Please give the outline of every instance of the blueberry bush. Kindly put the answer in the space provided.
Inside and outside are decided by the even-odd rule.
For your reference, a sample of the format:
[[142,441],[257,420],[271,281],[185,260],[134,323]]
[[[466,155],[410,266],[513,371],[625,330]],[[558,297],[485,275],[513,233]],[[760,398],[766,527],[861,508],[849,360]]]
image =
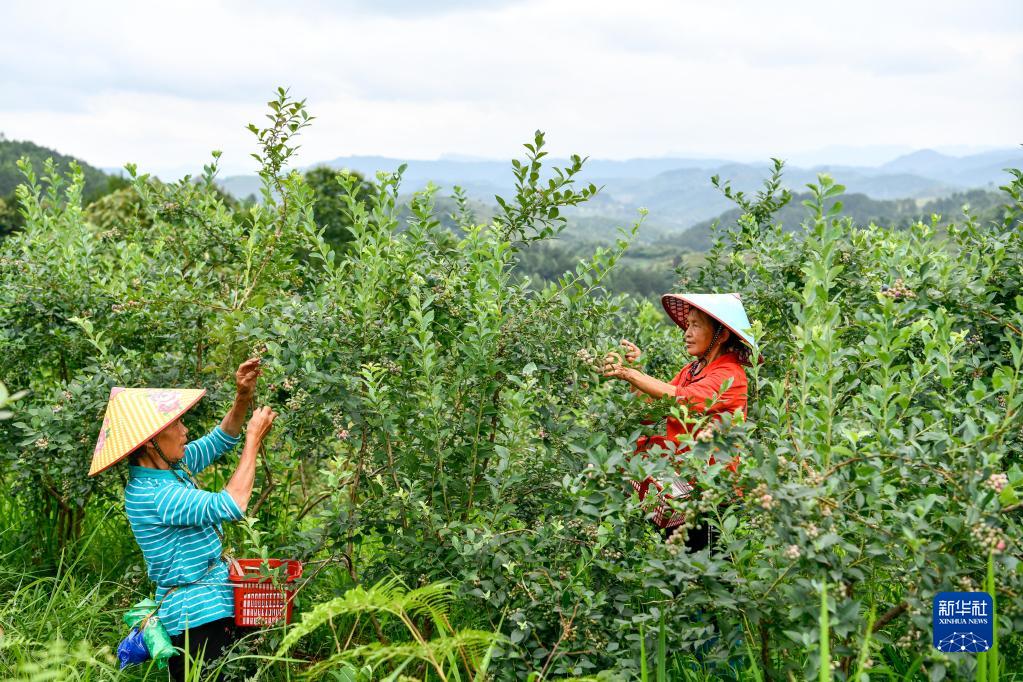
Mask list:
[[[336,172],[347,240],[336,250],[314,217],[314,193],[292,164],[301,132],[312,120],[304,103],[279,90],[262,127],[252,124],[262,185],[260,202],[239,205],[217,189],[217,151],[201,176],[165,184],[129,166],[130,187],[100,206],[82,209],[82,172],[25,166],[18,197],[26,228],[0,242],[0,381],[22,396],[0,422],[5,562],[0,591],[27,603],[23,576],[70,585],[62,578],[68,558],[97,584],[64,609],[81,611],[87,599],[124,606],[150,592],[120,506],[125,473],[118,467],[92,480],[84,475],[111,385],[205,386],[211,394],[188,418],[193,431],[214,425],[234,392],[229,379],[239,361],[256,353],[266,368],[257,399],[282,412],[262,459],[249,521],[229,531],[236,551],[302,559],[308,567],[295,625],[252,634],[225,670],[227,675],[348,679],[700,679],[1009,679],[1023,664],[1023,576],[1019,560],[1023,373],[1023,173],[1007,174],[1000,220],[980,225],[968,211],[939,235],[938,218],[903,229],[855,224],[841,214],[842,186],[824,174],[810,189],[803,229],[783,231],[773,215],[790,200],[780,161],[760,194],[748,196],[714,179],[743,212],[736,224],[720,227],[702,266],[677,272],[678,291],[741,292],[757,338],[747,419],[728,416],[684,455],[697,492],[679,504],[691,525],[708,520],[721,536],[708,550],[688,552],[678,535],[665,543],[647,520],[653,511],[633,495],[627,479],[668,475],[665,460],[630,458],[637,436],[655,432],[667,414],[694,421],[669,400],[647,403],[600,375],[593,363],[625,337],[639,343],[646,372],[668,379],[687,361],[678,330],[653,302],[609,294],[606,281],[642,226],[641,214],[612,247],[598,249],[553,283],[538,286],[517,274],[517,259],[562,233],[566,210],[591,200],[599,189],[584,181],[584,158],[552,168],[539,131],[510,169],[516,188],[484,223],[457,189],[451,215],[439,216],[434,186],[400,200],[402,168],[368,179]],[[57,669],[95,677],[116,676],[109,649],[122,637],[116,620],[50,626],[0,609],[0,669],[12,676]],[[930,644],[930,600],[938,591],[985,590],[997,596],[998,648],[977,657],[938,653]],[[230,460],[202,475],[215,490],[231,473]],[[724,469],[736,455],[742,463],[735,475]]]

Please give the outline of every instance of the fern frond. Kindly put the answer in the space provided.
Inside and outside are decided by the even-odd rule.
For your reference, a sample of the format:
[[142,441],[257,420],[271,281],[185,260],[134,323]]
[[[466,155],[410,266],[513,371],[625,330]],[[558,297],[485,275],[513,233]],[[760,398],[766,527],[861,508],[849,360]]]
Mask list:
[[458,651],[468,655],[474,664],[482,658],[490,647],[500,638],[497,634],[485,631],[465,630],[454,633],[447,637],[435,639],[425,643],[416,643],[384,644],[377,642],[349,649],[317,663],[306,670],[307,679],[322,679],[327,670],[346,664],[370,665],[375,671],[379,666],[396,665],[402,669],[414,661],[425,662],[434,667],[441,666],[442,669],[436,671],[439,675],[447,672],[439,662],[447,660]]
[[404,603],[406,609],[409,614],[414,616],[423,615],[429,616],[434,623],[446,633],[451,630],[447,625],[447,617],[453,597],[450,583],[441,582],[427,585],[416,589],[410,592],[405,596]]
[[364,613],[389,613],[400,617],[405,611],[405,592],[397,578],[388,578],[367,589],[361,586],[357,586],[347,591],[343,596],[318,604],[311,610],[303,614],[301,620],[290,628],[282,641],[277,653],[278,656],[284,655],[301,639],[331,619],[340,616],[352,616]]

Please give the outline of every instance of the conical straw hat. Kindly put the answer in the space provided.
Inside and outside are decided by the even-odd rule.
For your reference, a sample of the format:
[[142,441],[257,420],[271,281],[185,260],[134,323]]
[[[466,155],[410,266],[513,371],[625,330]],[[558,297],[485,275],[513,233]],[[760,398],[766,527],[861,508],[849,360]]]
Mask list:
[[688,317],[691,307],[695,307],[721,323],[744,342],[752,348],[753,342],[750,321],[738,294],[733,293],[725,294],[666,294],[661,297],[662,305],[674,322],[684,330],[688,328]]
[[199,401],[206,393],[205,389],[122,388],[114,387],[111,392],[89,471],[89,476],[95,475],[117,463],[179,418]]

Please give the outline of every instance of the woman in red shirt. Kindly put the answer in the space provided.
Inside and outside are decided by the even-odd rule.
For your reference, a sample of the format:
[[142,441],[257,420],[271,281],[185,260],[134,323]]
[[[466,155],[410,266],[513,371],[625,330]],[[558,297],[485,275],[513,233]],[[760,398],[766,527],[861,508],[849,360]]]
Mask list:
[[[670,382],[664,382],[625,364],[616,352],[605,358],[605,375],[629,382],[633,391],[650,399],[672,396],[698,416],[710,416],[718,422],[722,414],[741,410],[745,418],[747,407],[747,380],[744,368],[749,362],[752,339],[749,321],[738,294],[667,294],[662,297],[662,304],[672,320],[685,331],[686,351],[696,358],[684,367]],[[665,434],[639,438],[636,452],[645,452],[656,446],[668,457],[687,451],[688,447],[679,443],[679,437],[694,427],[668,416]],[[666,485],[649,478],[643,482],[631,481],[642,500],[652,483],[663,498],[684,498],[692,492],[691,486],[680,476]],[[662,503],[657,509],[653,521],[667,537],[686,520]],[[709,527],[705,522],[688,534],[686,545],[695,551],[709,544]],[[623,340],[626,361],[634,364],[642,353],[633,343]],[[726,468],[735,472],[739,458],[734,456]],[[693,436],[699,438],[704,427]]]

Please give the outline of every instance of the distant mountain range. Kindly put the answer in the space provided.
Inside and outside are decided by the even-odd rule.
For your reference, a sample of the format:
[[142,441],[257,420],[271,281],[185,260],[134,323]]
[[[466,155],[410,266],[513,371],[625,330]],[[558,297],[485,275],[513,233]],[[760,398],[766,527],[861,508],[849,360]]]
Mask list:
[[[632,222],[641,206],[649,209],[646,236],[651,239],[669,232],[678,232],[715,217],[733,207],[709,181],[714,174],[731,181],[736,190],[755,191],[769,174],[769,163],[740,163],[723,159],[647,158],[617,161],[593,159],[585,163],[582,179],[604,187],[596,199],[570,215],[584,230],[586,225]],[[787,167],[784,184],[796,191],[802,190],[822,172],[830,173],[852,193],[859,193],[876,200],[903,199],[930,200],[977,188],[994,189],[1007,180],[1006,167],[1023,168],[1023,150],[1011,148],[958,157],[927,150],[909,153],[877,166],[828,165],[809,167]],[[431,182],[446,190],[460,185],[471,197],[492,204],[497,193],[505,197],[514,190],[510,163],[500,161],[443,159],[408,162],[402,186],[411,193]],[[370,156],[348,156],[313,165],[345,168],[371,177],[378,171],[392,171],[405,162],[394,158]],[[222,188],[239,198],[257,194],[259,183],[257,176],[235,176],[222,179]],[[568,164],[565,160],[545,159],[546,166]]]
[[[565,213],[571,221],[564,238],[606,239],[615,235],[616,229],[634,222],[641,207],[649,210],[640,240],[701,248],[709,233],[709,222],[716,218],[731,219],[734,206],[710,183],[713,174],[731,182],[734,190],[756,191],[770,172],[769,163],[743,163],[717,158],[640,158],[625,160],[590,159],[586,163],[580,179],[603,187],[599,195],[583,206]],[[876,218],[879,222],[912,219],[916,210],[930,210],[937,200],[957,201],[972,189],[993,190],[1008,180],[1005,168],[1023,168],[1023,148],[1010,148],[958,156],[927,150],[914,151],[877,165],[845,165],[789,166],[785,172],[785,185],[799,193],[822,172],[828,172],[847,188],[847,193],[863,195],[846,202],[849,209],[856,207],[864,218]],[[460,157],[448,157],[437,160],[409,160],[402,184],[408,194],[434,182],[447,195],[455,185],[461,186],[471,198],[485,205],[478,212],[482,219],[496,206],[494,195],[509,196],[515,190],[510,162]],[[45,158],[52,157],[63,170],[73,158],[31,142],[8,140],[0,136],[0,197],[13,207],[12,189],[21,179],[14,161],[27,154],[39,170]],[[350,156],[310,165],[352,170],[373,178],[377,171],[393,172],[405,161],[378,156]],[[220,182],[223,189],[239,199],[258,195],[259,181],[255,174],[226,177]],[[110,176],[80,160],[86,176],[86,194],[95,195],[108,191]],[[544,158],[545,167],[568,165],[567,160]],[[989,201],[974,193],[969,200],[975,205]],[[838,156],[855,159],[847,150]],[[796,216],[785,214],[789,222]]]

